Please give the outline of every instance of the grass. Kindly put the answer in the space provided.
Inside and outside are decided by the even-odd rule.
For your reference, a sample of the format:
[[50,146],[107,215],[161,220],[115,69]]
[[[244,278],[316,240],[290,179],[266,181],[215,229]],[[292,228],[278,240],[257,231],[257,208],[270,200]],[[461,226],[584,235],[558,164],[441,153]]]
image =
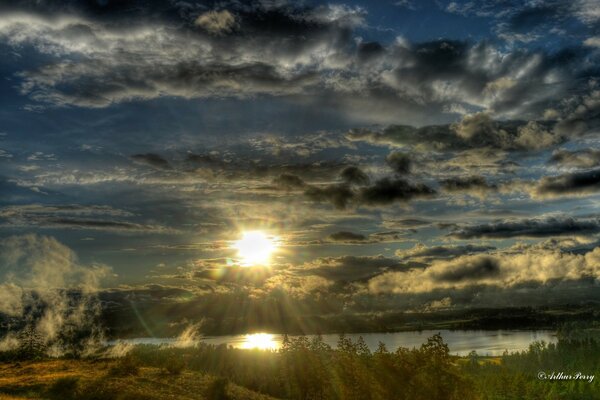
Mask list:
[[42,361],[0,364],[0,400],[32,399],[63,400],[77,399],[86,400],[161,400],[165,399],[194,400],[204,399],[209,400],[267,400],[273,398],[206,374],[187,370],[179,371],[175,374],[167,372],[163,369],[148,367],[135,367],[135,373],[127,372],[133,367],[126,365],[120,360],[49,360]]

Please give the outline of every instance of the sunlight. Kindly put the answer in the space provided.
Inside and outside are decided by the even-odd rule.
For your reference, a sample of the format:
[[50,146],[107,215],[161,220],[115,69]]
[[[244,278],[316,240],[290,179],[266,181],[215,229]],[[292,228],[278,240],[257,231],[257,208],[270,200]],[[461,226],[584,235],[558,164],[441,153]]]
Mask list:
[[245,341],[240,348],[247,349],[273,350],[278,349],[278,344],[276,340],[274,335],[266,333],[257,333],[253,334],[249,334],[245,336]]
[[264,232],[258,231],[248,231],[242,233],[242,238],[235,242],[234,247],[238,251],[238,255],[242,266],[247,266],[268,265],[272,254],[276,248],[276,244],[274,240],[268,237]]

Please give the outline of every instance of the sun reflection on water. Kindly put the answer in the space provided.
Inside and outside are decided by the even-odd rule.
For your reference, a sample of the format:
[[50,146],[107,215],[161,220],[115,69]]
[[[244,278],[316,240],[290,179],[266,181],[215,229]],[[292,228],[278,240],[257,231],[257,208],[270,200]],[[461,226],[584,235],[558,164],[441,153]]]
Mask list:
[[240,347],[244,349],[277,350],[280,344],[275,340],[275,335],[266,333],[256,333],[254,334],[249,334],[245,335],[243,344]]

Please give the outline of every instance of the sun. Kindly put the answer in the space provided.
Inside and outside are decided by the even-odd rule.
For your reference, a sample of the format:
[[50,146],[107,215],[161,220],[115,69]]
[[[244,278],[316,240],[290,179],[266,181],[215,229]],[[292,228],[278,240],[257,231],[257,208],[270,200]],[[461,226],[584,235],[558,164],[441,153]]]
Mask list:
[[261,231],[247,231],[242,233],[242,237],[234,243],[234,247],[238,252],[238,256],[242,266],[247,266],[268,265],[272,254],[276,248],[276,244],[274,240]]

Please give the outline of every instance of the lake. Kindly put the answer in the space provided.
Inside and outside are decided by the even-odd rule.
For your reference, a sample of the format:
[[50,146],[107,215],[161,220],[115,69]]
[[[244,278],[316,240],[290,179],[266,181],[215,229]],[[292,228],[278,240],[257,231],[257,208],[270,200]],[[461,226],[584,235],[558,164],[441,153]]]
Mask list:
[[[499,356],[505,351],[512,352],[526,350],[531,342],[543,340],[548,343],[555,343],[557,339],[554,331],[544,330],[533,331],[529,330],[467,330],[463,331],[439,330],[425,330],[408,332],[347,334],[346,336],[354,341],[361,335],[372,352],[377,349],[379,342],[383,342],[390,352],[400,347],[405,347],[409,348],[418,347],[430,337],[439,332],[449,347],[451,353],[463,356],[474,350],[480,355]],[[281,347],[284,335],[264,333],[254,333],[238,335],[202,337],[199,341],[209,344],[219,345],[224,344],[235,348],[250,349],[270,349],[275,350]],[[108,342],[110,344],[122,343],[185,346],[193,345],[197,341],[183,340],[176,338],[138,338]],[[321,336],[324,342],[335,348],[339,337],[339,334],[326,334]],[[306,335],[310,339],[315,335]],[[295,337],[289,334],[290,339]]]

